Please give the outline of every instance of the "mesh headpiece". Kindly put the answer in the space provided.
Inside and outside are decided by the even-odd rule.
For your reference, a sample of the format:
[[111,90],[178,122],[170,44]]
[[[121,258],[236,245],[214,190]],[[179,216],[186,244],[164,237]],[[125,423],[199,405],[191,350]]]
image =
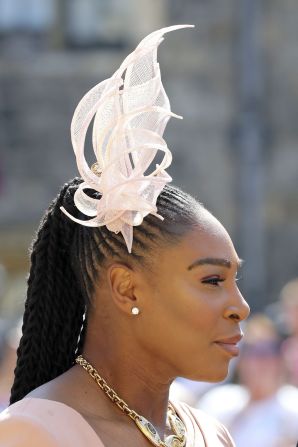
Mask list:
[[[118,70],[108,79],[98,84],[85,94],[75,110],[71,125],[71,137],[79,172],[84,181],[79,186],[74,196],[75,206],[91,220],[81,220],[72,216],[61,206],[61,210],[71,219],[80,224],[91,227],[105,226],[115,233],[121,232],[124,238],[129,252],[131,252],[133,237],[133,226],[140,225],[146,215],[153,214],[158,218],[163,219],[157,212],[156,201],[166,183],[172,180],[165,170],[171,163],[173,157],[162,136],[170,116],[181,118],[170,111],[170,103],[161,81],[159,65],[157,61],[157,50],[165,33],[181,28],[192,27],[192,25],[177,25],[155,31],[143,39],[134,51],[126,57]],[[87,130],[93,118],[93,148],[97,162],[89,168],[84,155],[84,146]],[[151,164],[159,151],[163,152],[163,159],[152,171],[148,172]],[[85,193],[85,189],[92,189],[100,193],[99,198],[92,198]]]

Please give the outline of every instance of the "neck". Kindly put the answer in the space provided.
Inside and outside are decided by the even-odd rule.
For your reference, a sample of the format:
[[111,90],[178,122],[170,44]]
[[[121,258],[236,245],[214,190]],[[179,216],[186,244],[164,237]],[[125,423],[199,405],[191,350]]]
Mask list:
[[[99,374],[116,393],[122,399],[127,403],[128,407],[147,419],[154,425],[161,435],[165,434],[169,391],[170,385],[172,381],[169,374],[165,369],[164,364],[159,364],[157,359],[152,360],[147,358],[143,351],[139,352],[136,346],[134,346],[133,340],[129,340],[125,337],[114,342],[111,338],[103,336],[99,337],[98,328],[96,334],[90,331],[87,336],[83,353],[83,357],[97,370]],[[119,408],[109,400],[107,395],[107,405],[109,405],[111,412],[120,412]],[[98,391],[104,394],[104,391],[100,390]],[[130,345],[130,349],[126,348]],[[96,343],[94,343],[96,337]]]

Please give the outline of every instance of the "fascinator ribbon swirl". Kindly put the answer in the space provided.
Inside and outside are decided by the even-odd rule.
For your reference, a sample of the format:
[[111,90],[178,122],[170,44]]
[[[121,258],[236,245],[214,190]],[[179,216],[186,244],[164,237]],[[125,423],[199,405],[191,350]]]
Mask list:
[[[150,213],[163,220],[157,212],[156,201],[166,183],[172,180],[165,170],[171,163],[173,157],[162,136],[170,116],[183,118],[171,112],[170,103],[161,81],[160,69],[157,60],[157,50],[165,33],[181,28],[192,27],[192,25],[177,25],[158,30],[145,37],[133,52],[127,56],[117,71],[108,79],[102,81],[85,94],[75,110],[71,125],[71,138],[79,172],[83,180],[74,194],[74,202],[79,211],[92,219],[82,220],[73,217],[64,207],[60,208],[70,219],[85,226],[94,227],[105,226],[114,233],[122,232],[128,251],[131,252],[133,239],[133,226],[140,225],[145,217]],[[84,155],[86,132],[93,118],[92,140],[96,161],[90,169]],[[152,169],[151,165],[159,151],[164,154],[161,162]],[[92,189],[100,193],[98,199],[88,196],[85,189]]]

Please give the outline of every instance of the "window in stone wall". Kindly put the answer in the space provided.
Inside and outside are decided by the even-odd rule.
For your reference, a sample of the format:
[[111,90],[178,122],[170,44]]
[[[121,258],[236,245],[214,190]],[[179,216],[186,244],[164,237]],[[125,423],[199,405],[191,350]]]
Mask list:
[[55,0],[0,0],[0,31],[2,34],[9,33],[16,31],[41,33],[48,30],[52,25],[55,19]]
[[156,29],[167,25],[168,0],[68,0],[64,0],[66,5],[66,11],[65,15],[66,19],[66,41],[71,44],[77,46],[110,45],[120,46],[127,44],[132,45],[140,38]]
[[68,0],[66,3],[65,14],[66,42],[72,45],[80,47],[93,46],[121,46],[126,40],[127,32],[130,26],[129,21],[129,0]]

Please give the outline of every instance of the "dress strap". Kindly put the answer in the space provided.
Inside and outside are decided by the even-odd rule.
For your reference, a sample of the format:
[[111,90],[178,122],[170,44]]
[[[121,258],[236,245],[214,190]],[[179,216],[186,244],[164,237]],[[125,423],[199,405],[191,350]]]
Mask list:
[[207,447],[206,441],[202,430],[197,420],[192,413],[189,407],[185,403],[175,401],[171,401],[171,403],[175,409],[178,415],[181,419],[185,425],[187,434],[187,442],[186,447]]

